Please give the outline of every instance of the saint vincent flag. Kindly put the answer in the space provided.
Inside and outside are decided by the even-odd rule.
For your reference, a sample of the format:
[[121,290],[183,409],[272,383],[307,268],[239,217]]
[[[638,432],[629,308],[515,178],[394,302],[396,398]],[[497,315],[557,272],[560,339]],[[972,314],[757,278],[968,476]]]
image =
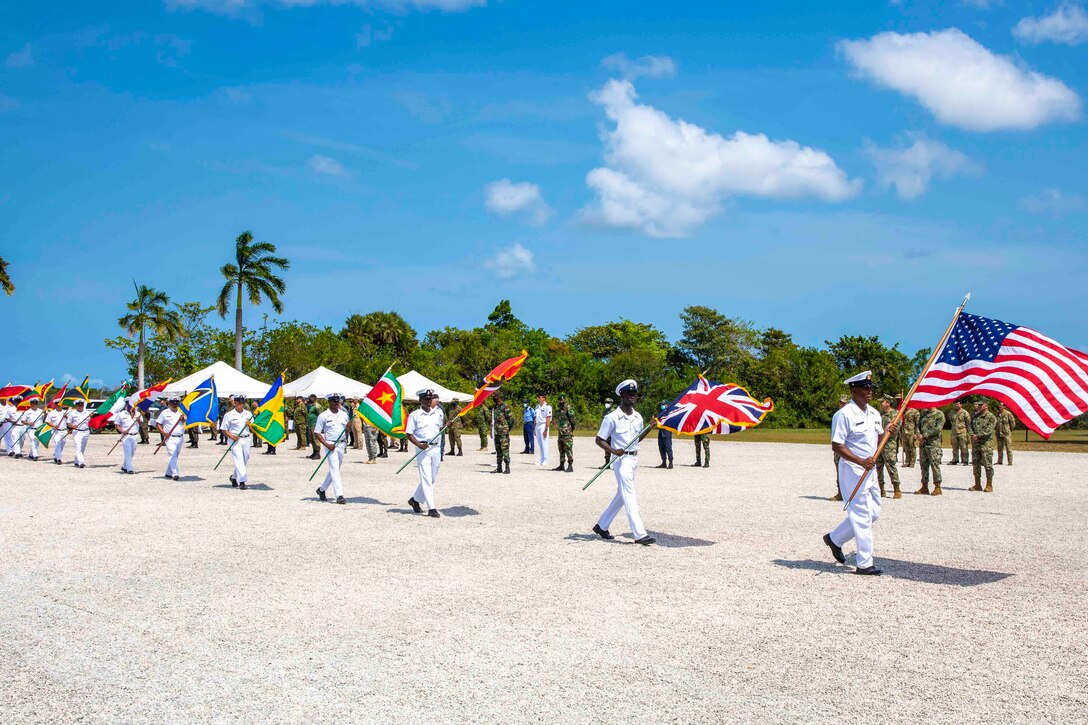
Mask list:
[[186,417],[185,426],[186,430],[204,424],[214,424],[217,418],[219,401],[213,375],[184,398],[181,403],[181,408]]
[[361,402],[356,411],[357,415],[368,423],[384,433],[398,439],[404,437],[407,415],[404,406],[402,386],[389,369]]
[[89,376],[86,376],[80,385],[68,391],[61,400],[61,404],[67,407],[72,407],[77,400],[83,400],[85,403],[89,401]]
[[251,424],[252,431],[260,438],[270,445],[275,446],[282,442],[287,437],[284,400],[282,389],[283,379],[282,373],[277,379],[270,390],[258,405],[255,415]]

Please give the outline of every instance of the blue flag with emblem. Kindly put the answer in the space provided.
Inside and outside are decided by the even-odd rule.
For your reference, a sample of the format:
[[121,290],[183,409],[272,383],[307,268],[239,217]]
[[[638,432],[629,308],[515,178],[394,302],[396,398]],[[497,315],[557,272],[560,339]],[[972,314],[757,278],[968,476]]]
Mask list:
[[186,417],[185,429],[204,424],[213,424],[217,421],[218,407],[218,396],[213,376],[186,395],[181,404],[181,408]]

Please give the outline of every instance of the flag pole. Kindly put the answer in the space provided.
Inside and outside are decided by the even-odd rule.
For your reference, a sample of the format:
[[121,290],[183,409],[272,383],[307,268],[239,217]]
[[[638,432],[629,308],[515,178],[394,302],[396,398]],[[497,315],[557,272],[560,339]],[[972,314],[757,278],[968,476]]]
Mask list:
[[[414,456],[408,460],[397,470],[395,475],[397,475],[418,458],[420,454],[427,449],[417,447],[417,450]],[[436,442],[439,441],[446,431],[449,425],[448,421],[434,438],[427,443],[428,448]]]
[[113,452],[123,439],[126,436],[135,428],[138,427],[139,420],[135,418],[133,424],[120,435],[118,439],[108,452],[107,457]]
[[179,424],[185,419],[184,412],[182,415],[175,423],[168,432],[167,434],[160,442],[153,453],[155,456],[163,446],[165,444],[165,440],[170,437],[177,426]]
[[[29,432],[33,429],[33,425],[27,425],[26,428],[19,438],[12,446],[19,446],[21,442],[28,432]],[[36,423],[40,421],[44,418],[44,412],[43,415],[37,419]]]
[[[595,475],[582,487],[583,492],[606,470],[612,467],[622,456],[617,456],[613,455],[610,461],[599,469]],[[640,441],[644,433],[657,424],[656,419],[642,429],[636,437],[623,448],[624,453],[635,443]]]
[[[971,296],[970,291],[955,312],[937,347],[933,350],[925,366],[915,380],[903,401],[902,405],[884,432],[873,456],[873,460],[878,460],[890,438],[890,429],[898,427],[912,397],[920,382],[943,351],[949,336]],[[873,469],[868,469],[863,474],[844,504],[843,511],[847,508],[869,476]]]

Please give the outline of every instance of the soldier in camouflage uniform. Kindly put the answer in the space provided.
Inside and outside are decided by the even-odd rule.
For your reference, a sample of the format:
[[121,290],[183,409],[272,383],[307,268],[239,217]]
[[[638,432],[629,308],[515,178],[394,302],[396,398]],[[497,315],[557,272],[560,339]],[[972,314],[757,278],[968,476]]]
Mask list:
[[[978,399],[975,404],[975,414],[971,420],[970,429],[974,463],[973,471],[975,484],[969,491],[983,491],[989,493],[993,491],[992,485],[994,473],[993,464],[993,458],[995,435],[998,419],[990,410],[988,402],[984,399]],[[984,490],[981,485],[981,471],[984,467],[986,471],[986,485]]]
[[696,461],[692,466],[699,467],[710,468],[710,441],[709,434],[698,434],[693,437],[695,447]]
[[573,432],[575,425],[575,417],[572,409],[567,401],[566,396],[562,394],[558,398],[558,408],[552,420],[558,424],[559,435],[558,444],[560,456],[559,466],[551,470],[573,473]]
[[449,455],[463,456],[462,439],[461,437],[464,426],[464,422],[462,417],[457,415],[461,408],[460,399],[454,398],[450,407],[451,411],[447,418],[447,432],[450,446]]
[[[920,495],[942,495],[941,485],[942,481],[941,469],[942,447],[942,441],[941,437],[945,419],[944,413],[937,408],[929,408],[920,418],[918,432],[916,439],[920,448],[921,487],[913,493]],[[932,494],[929,489],[929,481],[931,469],[933,478],[934,487]]]
[[[902,498],[900,487],[900,479],[897,467],[897,455],[893,442],[896,438],[894,429],[884,449],[882,450],[876,466],[881,497],[886,495],[885,489],[884,474],[886,469],[893,488],[893,498],[898,499]],[[897,412],[894,406],[894,399],[890,396],[885,396],[880,403],[882,425],[885,431],[891,430],[891,424]]]
[[302,398],[296,398],[292,416],[297,442],[295,450],[306,449],[310,438],[306,405]]
[[514,415],[510,407],[503,399],[502,391],[498,390],[491,396],[494,402],[492,408],[492,416],[497,464],[497,468],[491,473],[510,473],[510,431],[515,425]]
[[956,401],[954,411],[951,417],[951,436],[952,456],[951,465],[969,465],[970,425],[972,417],[968,411],[964,409],[961,401]]
[[919,409],[907,409],[903,417],[902,427],[900,432],[901,444],[904,455],[904,467],[914,467],[917,459],[916,437],[917,431],[917,427],[920,416]]
[[1016,426],[1016,417],[1007,407],[1004,403],[1001,403],[999,412],[997,416],[996,436],[997,450],[997,465],[1003,465],[1003,458],[1007,453],[1008,463],[1011,467],[1013,460],[1011,448],[1011,435]]
[[478,433],[480,440],[480,446],[479,451],[486,451],[488,444],[488,432],[489,426],[485,409],[481,406],[476,409],[475,420],[478,429]]
[[[833,458],[836,474],[836,493],[828,500],[837,501],[841,501],[843,500],[841,492],[839,489],[840,485],[839,476],[839,464],[841,457],[838,453],[834,453]],[[850,402],[850,396],[841,396],[839,402],[839,407],[840,409]]]

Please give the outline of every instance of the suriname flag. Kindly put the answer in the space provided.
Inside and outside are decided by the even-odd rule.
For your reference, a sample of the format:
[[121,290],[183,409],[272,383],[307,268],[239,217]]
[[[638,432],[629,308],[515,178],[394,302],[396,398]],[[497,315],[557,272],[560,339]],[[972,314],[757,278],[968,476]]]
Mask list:
[[251,424],[252,431],[260,438],[270,445],[275,446],[282,442],[287,436],[284,401],[282,389],[283,376],[281,373],[269,391],[259,404]]
[[356,411],[356,415],[385,434],[399,439],[404,437],[405,433],[407,415],[404,406],[402,386],[389,369],[361,402]]

